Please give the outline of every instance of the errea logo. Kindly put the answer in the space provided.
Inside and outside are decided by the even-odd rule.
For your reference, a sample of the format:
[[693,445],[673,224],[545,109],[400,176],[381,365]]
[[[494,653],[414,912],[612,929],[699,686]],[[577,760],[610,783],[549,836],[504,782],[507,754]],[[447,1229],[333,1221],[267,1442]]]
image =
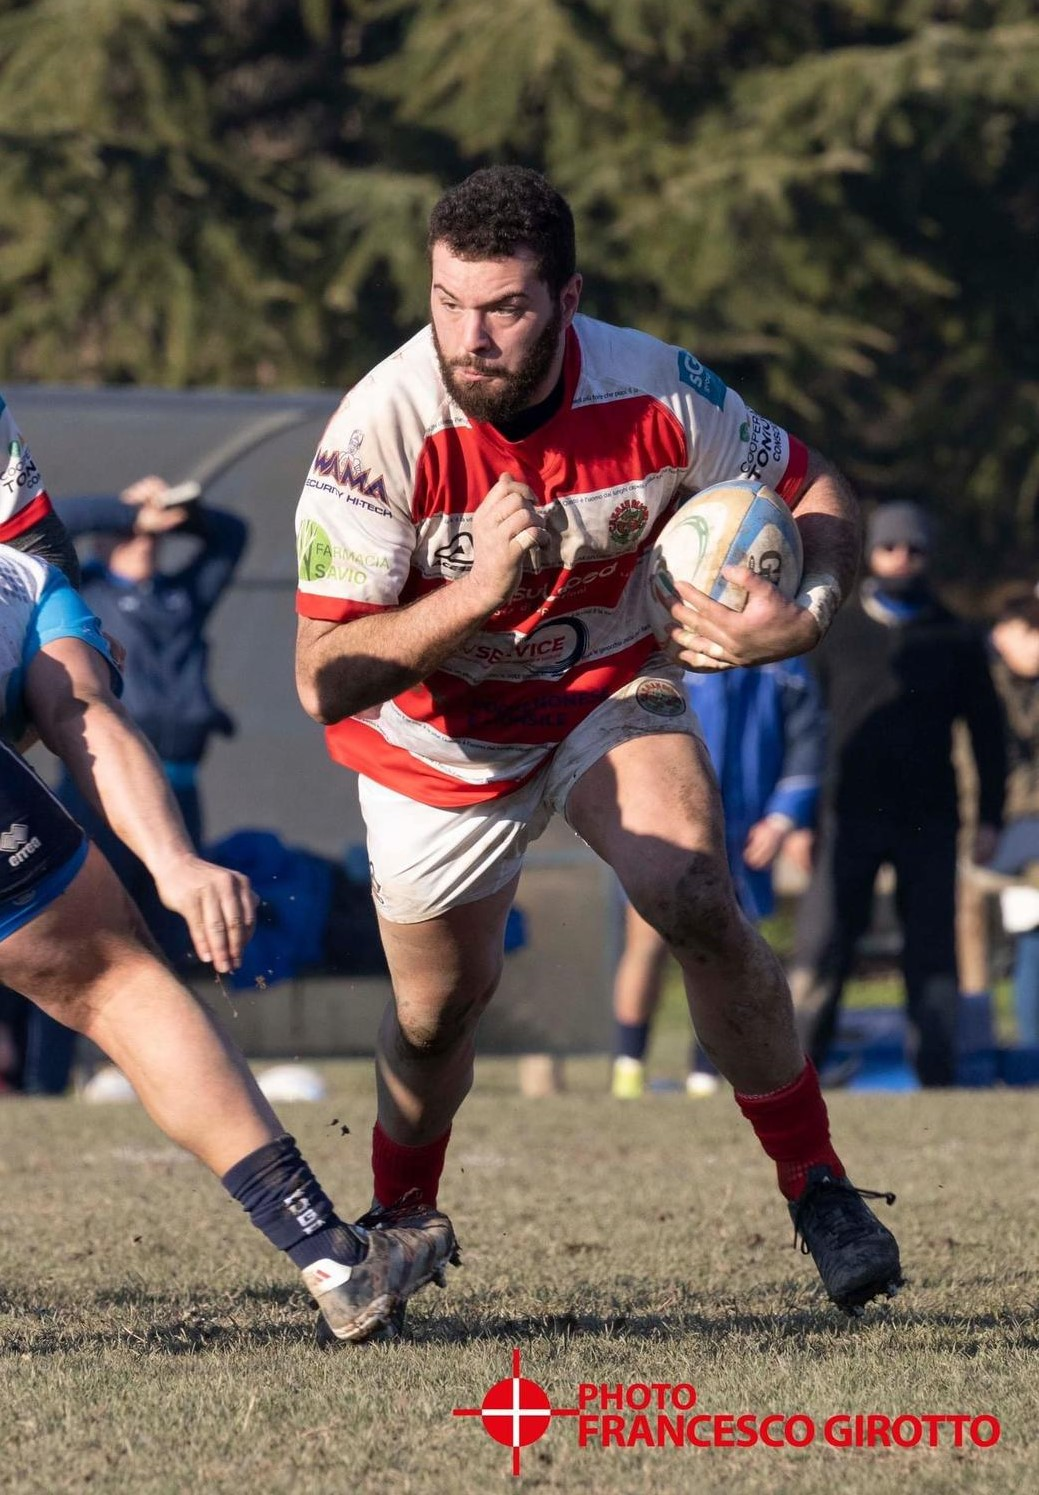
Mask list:
[[30,837],[28,827],[21,823],[16,822],[0,835],[0,854],[6,854],[9,865],[16,867],[20,865],[41,848],[42,843],[38,837]]

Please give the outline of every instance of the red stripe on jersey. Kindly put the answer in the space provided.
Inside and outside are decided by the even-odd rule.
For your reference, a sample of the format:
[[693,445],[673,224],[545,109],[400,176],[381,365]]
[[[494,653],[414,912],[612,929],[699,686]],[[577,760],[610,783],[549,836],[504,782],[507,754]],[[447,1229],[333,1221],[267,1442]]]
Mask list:
[[[613,557],[599,556],[578,563],[571,568],[556,568],[536,573],[524,571],[514,597],[496,611],[482,628],[484,632],[516,632],[527,634],[540,625],[551,621],[564,610],[591,607],[612,607],[617,604],[639,560],[640,552],[628,552]],[[404,606],[453,583],[442,577],[427,577],[412,569],[401,593],[399,605]],[[647,533],[647,542],[652,542],[669,517],[665,513]]]
[[297,590],[296,597],[296,611],[298,615],[318,620],[340,623],[351,621],[361,616],[387,611],[391,609],[382,605],[359,602],[351,600],[317,595]]
[[672,469],[679,472],[688,466],[687,440],[678,419],[659,399],[641,394],[566,412],[565,449],[553,443],[552,434],[558,416],[524,440],[510,445],[486,426],[455,427],[439,431],[426,441],[418,466],[411,518],[417,523],[441,513],[473,513],[504,471],[510,471],[530,487],[539,503],[627,485],[636,467],[643,477]]
[[488,744],[510,744],[557,745],[588,715],[625,684],[629,682],[658,646],[650,636],[603,660],[579,666],[560,679],[536,676],[525,681],[485,679],[476,687],[454,675],[437,670],[427,680],[395,697],[394,704],[406,715],[454,741],[469,738]]
[[522,786],[540,770],[541,763],[529,773],[517,778],[476,785],[454,779],[422,762],[408,751],[386,742],[374,728],[355,718],[349,718],[325,729],[326,750],[334,761],[420,803],[446,808],[456,808],[504,797]]
[[804,443],[790,434],[788,463],[781,480],[777,486],[776,491],[787,503],[791,510],[795,508],[807,469],[808,459],[808,450]]
[[[434,691],[425,682],[394,698],[394,703],[404,714],[453,739],[472,736],[491,745],[487,758],[493,757],[493,745],[518,743],[545,746],[545,757],[603,702],[632,678],[657,647],[652,637],[560,681],[544,679],[521,682],[487,681],[480,684],[478,699],[463,681],[439,673],[430,678]],[[517,778],[503,778],[476,785],[453,777],[448,766],[441,770],[416,758],[410,752],[386,741],[382,734],[361,719],[348,718],[325,729],[327,751],[334,760],[420,802],[443,807],[461,806],[505,797],[528,780],[537,769]],[[453,714],[450,701],[445,702],[445,695],[459,698]]]
[[48,515],[53,512],[50,497],[43,489],[32,501],[0,526],[0,543],[4,543],[23,534]]

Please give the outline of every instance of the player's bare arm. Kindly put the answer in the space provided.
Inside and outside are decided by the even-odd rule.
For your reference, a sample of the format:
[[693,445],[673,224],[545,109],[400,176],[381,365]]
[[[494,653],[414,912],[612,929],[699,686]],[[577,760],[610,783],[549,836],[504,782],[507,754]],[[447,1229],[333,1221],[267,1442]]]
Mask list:
[[725,568],[723,574],[748,592],[744,611],[736,613],[685,582],[675,581],[683,600],[674,610],[673,656],[688,669],[702,672],[741,666],[754,666],[806,653],[817,645],[853,584],[861,553],[862,523],[858,502],[849,484],[829,461],[811,449],[801,489],[792,506],[803,542],[804,560],[802,587],[796,599],[786,599],[768,581],[743,567]]
[[42,742],[64,762],[84,795],[153,874],[162,903],[186,919],[198,957],[224,972],[237,967],[254,923],[256,901],[246,877],[210,863],[197,856],[157,758],[112,693],[107,664],[95,650],[77,638],[61,638],[45,645],[29,666],[26,685],[27,704]]
[[527,553],[548,544],[547,530],[530,489],[508,474],[502,474],[474,514],[472,530],[474,560],[470,573],[411,604],[340,624],[299,618],[295,671],[299,697],[306,712],[321,724],[331,724],[387,700],[426,678],[511,598],[519,582]]

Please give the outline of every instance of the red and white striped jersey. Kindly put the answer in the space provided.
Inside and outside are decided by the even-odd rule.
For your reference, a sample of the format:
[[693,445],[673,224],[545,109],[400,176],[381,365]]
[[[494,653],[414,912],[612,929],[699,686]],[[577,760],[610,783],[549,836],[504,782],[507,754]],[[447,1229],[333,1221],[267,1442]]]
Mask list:
[[51,512],[51,503],[40,474],[8,407],[0,396],[0,542],[6,543],[23,534]]
[[469,420],[446,392],[428,326],[349,391],[328,426],[301,495],[296,522],[299,580],[296,610],[309,618],[343,622],[413,601],[463,576],[472,565],[472,515],[503,470],[517,475],[546,507],[551,544],[537,573],[527,568],[511,601],[423,682],[383,704],[326,729],[331,757],[397,791],[431,805],[460,806],[508,794],[541,766],[553,749],[580,721],[636,674],[656,648],[644,607],[648,551],[679,499],[728,477],[759,477],[791,502],[800,490],[808,456],[804,445],[747,408],[740,396],[689,353],[641,333],[578,316],[567,334],[562,406],[527,438],[510,443],[492,425]]

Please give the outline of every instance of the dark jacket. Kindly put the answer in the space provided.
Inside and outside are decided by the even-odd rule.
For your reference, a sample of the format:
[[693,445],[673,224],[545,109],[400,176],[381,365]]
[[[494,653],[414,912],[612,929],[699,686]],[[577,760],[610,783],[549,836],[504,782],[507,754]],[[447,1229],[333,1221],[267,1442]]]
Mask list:
[[898,617],[883,607],[869,579],[840,612],[819,647],[807,657],[819,680],[830,721],[829,759],[824,784],[824,803],[843,817],[881,817],[910,828],[937,822],[958,823],[958,791],[952,757],[952,728],[957,718],[966,722],[978,773],[979,821],[995,825],[1001,824],[1005,777],[1005,751],[1001,711],[989,670],[981,633],[952,614],[932,595],[909,616]]
[[[209,616],[231,579],[247,544],[247,526],[237,516],[199,504],[193,506],[189,520],[174,533],[197,536],[202,543],[198,555],[173,573],[158,573],[146,583],[134,584],[115,576],[97,561],[84,564],[80,591],[107,631],[126,648],[124,705],[164,761],[198,763],[212,734],[230,735],[234,723],[212,698],[208,683],[208,646],[203,634]],[[73,539],[93,532],[131,537],[136,509],[114,497],[66,499],[55,506]]]
[[992,665],[993,678],[1006,715],[1008,756],[1006,816],[1008,821],[1039,816],[1039,681],[1015,674],[1001,657],[996,655]]

